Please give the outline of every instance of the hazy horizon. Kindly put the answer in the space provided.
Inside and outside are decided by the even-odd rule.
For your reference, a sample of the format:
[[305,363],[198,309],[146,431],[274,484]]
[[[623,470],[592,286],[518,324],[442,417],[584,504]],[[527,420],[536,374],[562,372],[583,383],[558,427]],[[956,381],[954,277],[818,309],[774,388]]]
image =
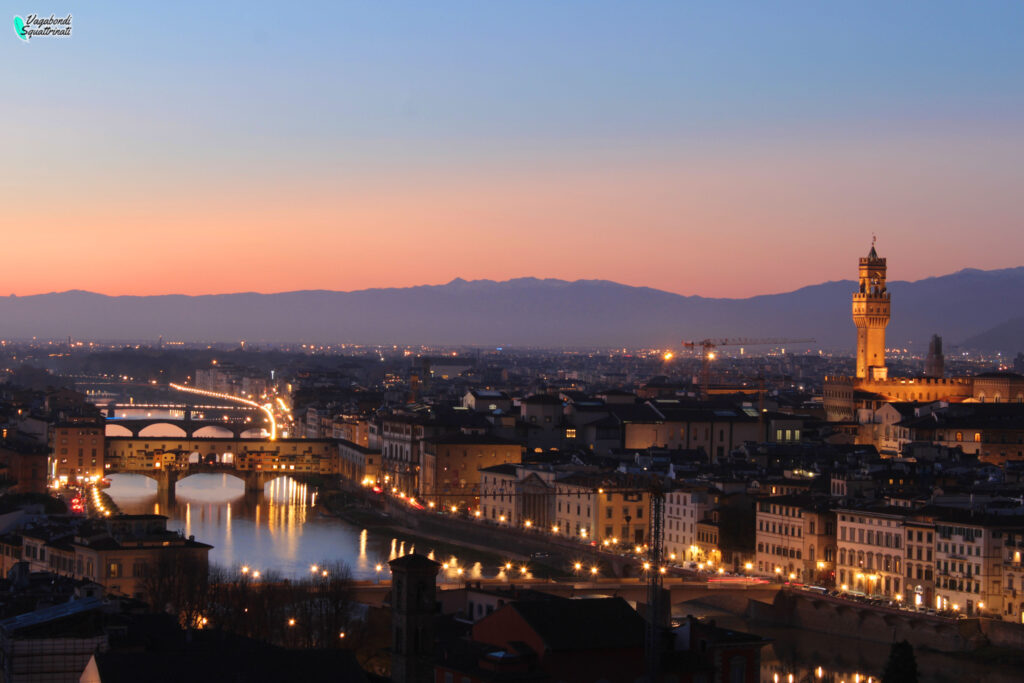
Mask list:
[[[838,282],[856,281],[856,268],[845,277],[839,277],[817,282],[807,282],[792,289],[758,292],[738,297],[732,297],[671,291],[644,284],[633,284],[600,277],[572,279],[527,275],[498,279],[484,277],[471,279],[457,276],[444,282],[420,283],[412,285],[363,287],[352,289],[312,289],[248,290],[190,293],[175,291],[152,293],[135,293],[129,292],[114,294],[76,287],[65,289],[23,293],[11,292],[8,296],[22,298],[79,292],[114,298],[119,297],[157,297],[166,296],[201,297],[246,294],[273,295],[309,292],[352,293],[379,290],[401,290],[428,287],[443,287],[460,281],[467,283],[490,283],[501,284],[519,281],[556,281],[569,283],[592,282],[604,282],[645,289],[651,289],[685,297],[696,297],[708,299],[745,299],[791,293],[810,287]],[[965,266],[954,271],[926,275],[917,279],[889,278],[889,284],[901,282],[912,283],[953,275],[965,271],[996,272],[1024,268],[1022,265],[988,269]]]

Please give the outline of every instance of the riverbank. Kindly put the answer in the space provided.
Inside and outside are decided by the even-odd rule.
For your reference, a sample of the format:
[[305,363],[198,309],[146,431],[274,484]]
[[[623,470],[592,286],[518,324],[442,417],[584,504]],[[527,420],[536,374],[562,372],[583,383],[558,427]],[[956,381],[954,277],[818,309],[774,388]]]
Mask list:
[[538,559],[535,552],[518,551],[503,546],[499,548],[490,543],[486,544],[464,539],[457,539],[436,529],[425,529],[420,525],[408,525],[401,519],[384,511],[383,506],[377,507],[374,500],[361,492],[339,490],[323,496],[317,506],[323,506],[322,513],[373,531],[397,533],[419,544],[426,542],[434,545],[436,551],[457,555],[456,551],[460,549],[471,551],[479,556],[490,559],[496,571],[511,561],[518,566],[527,566],[529,575],[536,578],[557,578],[569,575],[566,569],[570,563],[554,563],[547,559]]

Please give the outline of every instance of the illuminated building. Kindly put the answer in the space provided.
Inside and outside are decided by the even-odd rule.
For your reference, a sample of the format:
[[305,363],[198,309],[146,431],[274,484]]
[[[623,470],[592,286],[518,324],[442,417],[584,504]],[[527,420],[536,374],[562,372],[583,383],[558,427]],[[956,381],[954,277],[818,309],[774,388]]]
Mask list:
[[836,539],[838,550],[836,584],[848,586],[850,592],[893,599],[904,592],[904,522],[910,515],[910,510],[888,507],[879,507],[875,509],[836,509],[838,534]]
[[890,297],[886,285],[886,259],[878,256],[873,242],[868,256],[859,260],[859,290],[853,294],[852,311],[853,319],[857,329],[857,337],[856,378],[861,379],[867,378],[884,380],[887,375],[885,360],[885,330],[890,318]]
[[476,505],[480,490],[482,469],[497,465],[522,462],[523,447],[519,442],[489,435],[461,433],[424,439],[419,481],[419,492],[421,496],[434,496],[433,500],[440,504],[462,503]]
[[831,585],[836,551],[835,514],[829,508],[829,499],[816,500],[808,496],[789,495],[763,498],[757,504],[756,549],[756,570],[763,575],[779,574],[788,579],[791,575],[795,581],[823,585]]
[[827,416],[830,421],[854,421],[861,410],[873,411],[890,402],[964,401],[973,398],[974,382],[972,377],[947,378],[931,376],[909,377],[889,377],[885,356],[885,329],[891,317],[891,302],[886,283],[887,273],[886,259],[878,256],[873,243],[869,255],[859,260],[859,277],[858,290],[852,294],[852,317],[857,330],[856,372],[854,376],[831,376],[825,378],[823,399]]
[[57,423],[51,427],[49,434],[50,455],[49,473],[52,480],[72,484],[85,482],[101,477],[104,471],[105,428],[102,420],[93,418],[71,418]]

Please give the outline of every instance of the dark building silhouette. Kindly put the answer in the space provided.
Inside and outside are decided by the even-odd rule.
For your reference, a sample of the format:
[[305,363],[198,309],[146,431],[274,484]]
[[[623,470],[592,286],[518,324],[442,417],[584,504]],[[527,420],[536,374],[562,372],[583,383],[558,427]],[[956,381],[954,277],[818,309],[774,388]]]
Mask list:
[[441,565],[422,555],[412,554],[403,556],[389,562],[392,574],[392,682],[397,683],[416,683],[433,680],[434,643],[434,619],[438,611],[436,595],[436,578]]

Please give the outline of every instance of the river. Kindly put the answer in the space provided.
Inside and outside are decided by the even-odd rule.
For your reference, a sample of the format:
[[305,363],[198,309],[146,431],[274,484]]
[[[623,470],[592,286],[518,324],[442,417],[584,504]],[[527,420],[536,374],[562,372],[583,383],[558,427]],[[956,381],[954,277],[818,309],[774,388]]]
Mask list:
[[157,499],[156,481],[137,475],[110,475],[111,485],[107,492],[124,512],[130,514],[162,514],[168,517],[168,529],[177,530],[211,546],[210,563],[229,568],[247,566],[255,570],[295,577],[309,572],[312,566],[328,562],[345,562],[355,579],[374,580],[378,577],[377,566],[382,565],[382,577],[386,578],[388,560],[417,551],[448,565],[442,572],[442,580],[455,582],[471,578],[501,576],[498,559],[440,543],[383,531],[361,528],[339,519],[323,515],[315,503],[316,493],[305,485],[286,478],[270,481],[262,494],[246,494],[241,480],[226,474],[196,474],[177,482],[175,504],[169,509],[162,509]]

